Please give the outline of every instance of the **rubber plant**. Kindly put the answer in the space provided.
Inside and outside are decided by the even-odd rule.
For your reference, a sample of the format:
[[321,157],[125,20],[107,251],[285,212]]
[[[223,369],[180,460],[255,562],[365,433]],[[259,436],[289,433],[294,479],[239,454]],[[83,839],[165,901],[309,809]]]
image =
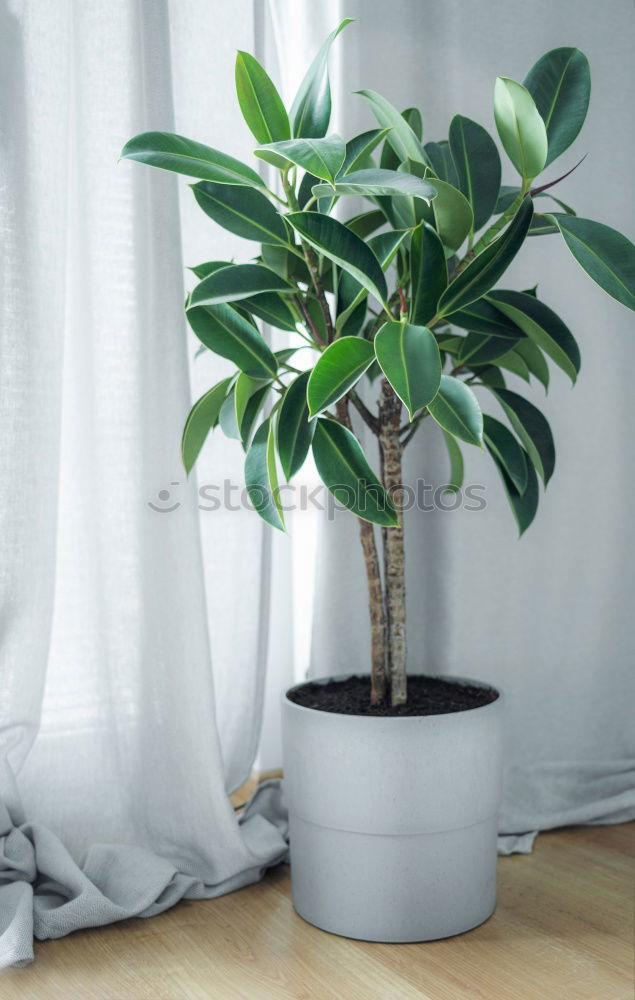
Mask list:
[[[371,703],[399,705],[407,700],[404,541],[400,502],[403,451],[425,420],[432,419],[448,446],[451,489],[459,490],[463,474],[462,443],[486,450],[494,463],[522,535],[534,518],[539,500],[539,479],[546,486],[554,470],[555,450],[549,423],[535,405],[505,383],[508,373],[549,386],[548,358],[575,382],[580,368],[580,350],[564,321],[530,289],[516,290],[498,285],[527,238],[557,235],[589,276],[623,305],[635,310],[635,248],[623,235],[604,224],[580,217],[551,191],[565,176],[538,182],[543,170],[568,149],[583,125],[591,93],[588,59],[576,48],[558,48],[543,55],[521,83],[499,76],[494,88],[494,116],[500,143],[519,176],[516,187],[501,186],[501,161],[496,143],[481,124],[458,114],[451,120],[448,139],[423,142],[421,112],[414,107],[401,112],[373,90],[360,90],[379,126],[347,140],[328,131],[331,108],[327,55],[347,18],[327,38],[307,71],[289,112],[264,68],[248,52],[237,53],[236,88],[241,112],[256,141],[255,168],[200,142],[165,132],[145,132],[126,143],[121,156],[197,179],[191,190],[201,209],[216,223],[261,248],[247,264],[215,259],[192,268],[198,281],[185,303],[187,320],[204,347],[234,363],[236,372],[210,388],[193,406],[183,431],[182,454],[189,473],[212,427],[239,438],[245,451],[245,481],[255,509],[271,526],[285,528],[278,477],[293,478],[311,450],[324,485],[358,517],[368,582],[371,632]],[[351,407],[378,440],[381,469],[375,473],[352,427]],[[503,419],[482,412],[474,386],[498,404]],[[296,338],[293,346],[275,350],[276,330]],[[367,208],[351,216],[346,205],[351,197],[364,200]],[[274,181],[268,186],[257,166],[272,165]],[[382,568],[374,524],[381,527]],[[259,326],[274,328],[268,343]]]

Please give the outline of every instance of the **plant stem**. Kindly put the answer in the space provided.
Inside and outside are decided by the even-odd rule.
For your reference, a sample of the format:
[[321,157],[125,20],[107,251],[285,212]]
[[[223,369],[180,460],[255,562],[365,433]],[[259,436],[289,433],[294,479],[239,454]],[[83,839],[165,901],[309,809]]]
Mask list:
[[[379,561],[373,525],[368,521],[358,518],[361,544],[364,556],[368,588],[368,597],[371,632],[371,705],[378,705],[384,702],[386,695],[386,617]],[[336,403],[337,417],[342,424],[352,431],[352,427],[346,397]]]
[[468,252],[458,265],[454,273],[453,280],[466,268],[471,261],[475,257],[490,245],[498,234],[513,217],[522,203],[528,191],[528,184],[525,182],[516,198],[508,208],[491,227],[489,227],[472,248]]
[[380,443],[383,459],[383,484],[400,516],[398,526],[386,528],[384,539],[384,554],[387,626],[388,630],[388,657],[390,677],[391,705],[396,706],[406,703],[407,697],[407,676],[405,558],[403,527],[401,512],[402,466],[402,446],[399,439],[399,432],[401,417],[401,402],[385,379],[382,384],[382,396],[380,404]]

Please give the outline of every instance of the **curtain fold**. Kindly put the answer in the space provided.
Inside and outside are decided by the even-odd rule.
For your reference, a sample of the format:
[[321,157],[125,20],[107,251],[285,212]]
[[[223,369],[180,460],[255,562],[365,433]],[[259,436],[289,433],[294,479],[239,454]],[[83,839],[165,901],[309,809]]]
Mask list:
[[[240,20],[221,3],[42,0],[2,4],[2,132],[1,199],[3,320],[0,407],[4,431],[0,483],[2,632],[0,658],[0,965],[31,959],[33,934],[40,939],[134,915],[151,916],[181,899],[209,897],[252,881],[286,853],[283,829],[252,810],[239,826],[224,789],[240,784],[251,768],[258,734],[266,640],[267,570],[262,528],[248,511],[228,516],[203,511],[200,489],[226,461],[220,449],[209,457],[208,480],[185,482],[178,453],[181,427],[190,404],[190,367],[195,349],[183,320],[182,231],[189,264],[233,254],[233,243],[216,228],[195,218],[186,185],[180,214],[176,177],[116,160],[126,138],[147,128],[180,131],[241,156],[234,128],[231,62],[236,48],[253,48],[253,5],[245,2]],[[192,365],[195,393],[224,375],[207,356]],[[214,92],[215,76],[223,73],[226,98]],[[234,452],[228,473],[235,478],[240,459]]]

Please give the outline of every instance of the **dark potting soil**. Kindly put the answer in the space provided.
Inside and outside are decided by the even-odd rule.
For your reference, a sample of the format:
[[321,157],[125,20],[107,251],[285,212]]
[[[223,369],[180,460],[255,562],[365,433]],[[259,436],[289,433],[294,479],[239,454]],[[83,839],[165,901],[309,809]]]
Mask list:
[[304,707],[331,713],[362,716],[423,716],[445,714],[469,710],[489,704],[499,697],[494,688],[448,681],[435,677],[416,675],[408,676],[408,699],[405,705],[393,707],[389,704],[370,706],[370,677],[357,675],[340,681],[335,680],[324,683],[308,682],[290,692],[288,696],[293,702]]

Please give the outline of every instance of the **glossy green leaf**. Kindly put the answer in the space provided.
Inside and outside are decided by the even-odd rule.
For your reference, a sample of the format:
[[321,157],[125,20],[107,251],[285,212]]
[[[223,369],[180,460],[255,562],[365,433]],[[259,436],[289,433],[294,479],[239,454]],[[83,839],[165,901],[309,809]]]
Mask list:
[[286,110],[277,89],[260,63],[249,53],[238,50],[235,68],[235,78],[238,100],[244,119],[258,143],[268,143],[282,141],[290,138],[290,126]]
[[[269,395],[271,383],[260,380],[252,380],[242,372],[236,382],[234,393],[234,403],[236,411],[236,420],[240,438],[244,448],[247,448],[257,419],[265,404]],[[249,379],[254,383],[251,391],[241,389],[241,379]]]
[[439,304],[440,315],[446,315],[461,309],[480,298],[493,287],[512,261],[524,241],[533,213],[532,199],[527,196],[506,230],[472,260],[462,273],[452,281],[441,297]]
[[430,142],[425,144],[424,150],[428,158],[437,177],[457,188],[459,187],[459,179],[451,152],[449,142],[445,140],[438,142]]
[[[292,164],[298,165],[315,177],[332,182],[340,170],[345,159],[345,143],[339,135],[332,134],[324,138],[302,138],[268,144],[254,149],[254,155],[281,169],[285,169]],[[333,190],[329,183],[325,193],[329,196],[333,194]]]
[[[344,327],[348,325],[349,321],[368,294],[367,290],[347,272],[341,272],[338,293],[338,312],[336,327],[343,335],[351,335],[345,333]],[[377,235],[367,240],[367,244],[378,260],[383,272],[388,268],[405,238],[406,233],[402,231],[389,231]]]
[[376,209],[371,211],[361,213],[345,221],[345,226],[349,229],[363,240],[372,234],[379,228],[385,224],[385,218],[383,214],[380,210]]
[[375,338],[375,354],[383,372],[397,394],[408,410],[411,420],[416,411],[427,405],[436,396],[441,380],[441,363],[439,351],[435,337],[426,327],[395,321],[389,321],[382,326]]
[[265,521],[277,529],[284,530],[284,523],[278,495],[278,485],[275,467],[275,452],[272,460],[271,451],[275,444],[271,425],[271,421],[268,417],[257,430],[245,460],[245,479],[248,495],[254,508]]
[[552,432],[546,418],[535,406],[523,397],[507,389],[496,388],[492,391],[501,404],[514,430],[520,439],[546,486],[553,473],[555,465],[555,449]]
[[307,385],[310,373],[304,371],[290,385],[286,391],[281,405],[277,429],[278,451],[282,468],[286,478],[289,479],[298,472],[305,460],[310,447],[315,427],[315,420],[310,419],[307,401]]
[[474,218],[474,229],[478,230],[488,221],[495,209],[500,188],[501,170],[500,156],[493,140],[483,127],[470,119],[457,114],[452,120],[449,132],[449,144],[458,177],[458,186],[471,205]]
[[245,298],[241,304],[246,310],[259,318],[272,327],[292,332],[297,329],[297,320],[282,296],[276,293],[263,293]]
[[524,450],[510,430],[503,424],[492,416],[485,414],[483,418],[484,425],[483,436],[486,447],[503,467],[519,494],[524,494],[528,483],[528,465]]
[[514,349],[507,352],[492,363],[496,366],[508,371],[529,383],[530,381],[530,374],[528,366],[523,357]]
[[448,483],[444,491],[447,493],[456,493],[461,489],[464,479],[464,462],[461,450],[454,436],[443,429],[442,433],[447,449],[450,462],[450,471]]
[[301,83],[292,105],[290,115],[294,137],[319,138],[325,136],[328,129],[331,112],[331,96],[328,72],[328,59],[331,46],[337,36],[354,19],[346,18],[340,24],[327,38],[316,55]]
[[447,375],[442,375],[438,393],[432,402],[428,403],[428,410],[439,425],[445,430],[457,437],[467,442],[478,446],[482,445],[483,419],[478,400],[470,388],[457,378]]
[[548,142],[545,124],[538,111],[530,92],[521,84],[504,76],[496,79],[494,102],[494,113],[497,129],[504,148],[511,161],[521,176],[527,180],[534,179],[543,169],[547,160]]
[[[458,356],[458,360],[460,364],[478,365],[491,363],[505,356],[515,342],[513,338],[504,338],[482,333],[470,332],[463,341]],[[517,331],[519,337],[524,336],[521,331]]]
[[409,158],[425,164],[425,156],[422,150],[421,143],[416,134],[406,119],[386,98],[372,90],[361,90],[356,92],[368,101],[375,116],[382,127],[391,129],[385,140],[394,151],[400,163]]
[[194,306],[236,301],[264,292],[292,291],[294,286],[268,268],[258,264],[238,264],[216,270],[201,281],[191,293],[189,305]]
[[482,298],[470,304],[464,308],[447,316],[447,320],[454,325],[470,331],[501,337],[507,337],[514,341],[520,337],[522,331],[487,299]]
[[228,377],[217,383],[194,404],[188,416],[184,427],[181,444],[182,459],[185,470],[188,475],[195,463],[210,430],[214,428],[218,423],[220,411],[232,379]]
[[370,466],[356,438],[346,427],[335,421],[325,418],[318,418],[312,444],[312,450],[316,466],[321,479],[337,500],[360,518],[384,526],[395,526],[399,523],[397,513],[383,487]]
[[226,437],[231,439],[240,440],[240,432],[237,422],[235,403],[235,393],[233,388],[226,398],[221,407],[219,415],[219,424],[222,431]]
[[353,387],[374,360],[373,344],[368,341],[354,337],[343,337],[333,342],[320,356],[309,378],[307,390],[307,398],[310,416],[314,417],[343,396],[349,389]]
[[550,163],[570,146],[580,132],[588,110],[591,86],[590,68],[586,56],[577,48],[557,48],[541,57],[528,73],[524,85],[532,96],[539,112],[545,123],[548,140],[548,153],[545,166]]
[[437,231],[443,243],[453,250],[457,250],[465,240],[473,226],[473,216],[470,204],[463,194],[456,188],[440,180],[434,179],[432,181],[437,193],[432,203],[432,210]]
[[127,142],[121,153],[121,158],[134,160],[166,170],[200,179],[227,185],[251,186],[257,188],[264,188],[264,183],[261,177],[251,168],[230,156],[205,145],[175,134],[160,132],[147,132],[136,136]]
[[438,301],[448,284],[447,264],[442,243],[436,232],[428,224],[422,223],[412,231],[410,260],[411,268],[411,292],[410,319],[413,324],[423,326],[436,314]]
[[622,234],[606,225],[586,219],[562,214],[553,214],[549,216],[559,228],[571,253],[591,278],[611,296],[632,310],[635,310],[635,246]]
[[377,168],[371,168],[352,172],[338,179],[332,189],[329,185],[320,184],[313,188],[313,194],[319,197],[332,193],[339,195],[373,196],[382,195],[404,195],[420,199],[429,204],[435,197],[437,192],[433,184],[407,173]]
[[269,200],[260,192],[253,190],[212,183],[203,181],[192,187],[197,202],[206,214],[224,228],[245,239],[252,240],[262,243],[288,244],[288,237],[281,216]]
[[573,383],[575,383],[581,362],[579,348],[571,332],[561,319],[544,303],[532,295],[523,292],[496,290],[489,294],[489,299],[494,302],[495,306],[506,315],[569,376]]
[[500,214],[506,211],[513,203],[520,193],[520,187],[516,186],[502,185],[499,194],[495,208],[495,214]]
[[336,264],[351,274],[372,294],[384,303],[387,296],[386,282],[380,265],[374,254],[362,240],[335,219],[312,212],[296,212],[286,216],[287,220],[305,241]]
[[186,314],[191,327],[201,342],[213,352],[234,362],[240,370],[255,377],[265,378],[276,374],[277,366],[276,358],[255,327],[246,320],[229,305],[223,303],[212,306],[199,306],[187,309]]
[[385,138],[390,129],[373,129],[363,133],[346,142],[346,155],[340,172],[340,176],[369,166],[372,153]]
[[514,350],[525,362],[529,371],[543,386],[547,393],[550,381],[550,372],[545,358],[539,347],[531,340],[527,336],[516,344]]
[[188,268],[197,278],[202,279],[218,270],[232,265],[232,261],[210,261],[208,262],[204,262],[198,265]]
[[520,494],[497,457],[489,450],[500,474],[510,507],[517,523],[521,537],[533,521],[537,512],[539,500],[539,490],[537,476],[533,465],[526,455],[527,473],[528,481],[524,493]]

